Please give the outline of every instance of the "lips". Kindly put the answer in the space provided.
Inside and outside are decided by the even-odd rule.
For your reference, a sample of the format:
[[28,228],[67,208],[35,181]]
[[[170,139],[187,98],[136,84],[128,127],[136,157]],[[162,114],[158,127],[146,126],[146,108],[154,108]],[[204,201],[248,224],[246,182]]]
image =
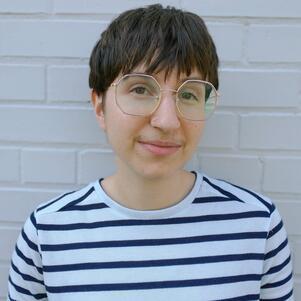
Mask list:
[[168,155],[172,154],[176,152],[181,148],[181,145],[182,144],[171,141],[153,140],[148,140],[144,141],[138,141],[141,146],[147,151],[155,155]]

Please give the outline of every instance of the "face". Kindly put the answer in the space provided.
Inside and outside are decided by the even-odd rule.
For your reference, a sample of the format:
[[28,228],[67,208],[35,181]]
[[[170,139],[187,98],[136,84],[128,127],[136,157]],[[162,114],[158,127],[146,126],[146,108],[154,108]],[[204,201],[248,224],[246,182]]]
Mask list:
[[[98,122],[101,127],[106,133],[108,140],[116,155],[117,159],[117,173],[126,176],[133,175],[147,179],[158,179],[164,177],[171,177],[178,172],[182,172],[184,165],[192,156],[196,149],[204,128],[204,121],[189,121],[180,116],[175,103],[175,95],[170,89],[175,90],[179,87],[181,82],[186,79],[193,78],[197,78],[202,79],[202,75],[195,71],[191,73],[188,78],[184,73],[178,77],[175,69],[165,80],[165,72],[160,72],[153,75],[160,85],[162,90],[167,90],[161,93],[161,102],[155,112],[148,116],[134,116],[123,113],[117,105],[115,101],[115,87],[111,87],[107,90],[103,107],[101,95],[99,98],[93,91],[92,100]],[[133,72],[143,73],[143,68],[137,68]],[[115,79],[115,83],[119,79]]]

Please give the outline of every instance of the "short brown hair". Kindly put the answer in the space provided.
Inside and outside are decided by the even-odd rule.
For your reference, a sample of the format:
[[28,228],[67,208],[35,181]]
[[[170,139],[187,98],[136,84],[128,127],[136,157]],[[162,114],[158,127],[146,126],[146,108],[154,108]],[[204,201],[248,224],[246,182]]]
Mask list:
[[178,74],[183,73],[190,74],[194,67],[209,81],[218,89],[218,57],[216,52],[216,48],[204,22],[198,15],[168,6],[164,9],[161,4],[156,4],[145,7],[126,11],[113,20],[97,42],[92,51],[89,64],[90,65],[89,86],[98,94],[103,94],[118,75],[130,73],[134,68],[141,64],[146,66],[146,73],[154,73],[165,70],[165,77],[177,66]]

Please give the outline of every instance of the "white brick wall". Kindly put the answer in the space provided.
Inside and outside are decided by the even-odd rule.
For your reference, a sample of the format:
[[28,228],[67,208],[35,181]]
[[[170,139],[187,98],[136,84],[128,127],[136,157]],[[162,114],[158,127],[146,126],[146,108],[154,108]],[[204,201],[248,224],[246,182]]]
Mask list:
[[[10,256],[18,233],[25,219],[38,204],[68,190],[72,190],[88,182],[112,173],[115,168],[114,157],[109,148],[104,134],[99,130],[89,103],[88,74],[88,58],[96,40],[113,16],[127,9],[156,2],[144,0],[114,0],[110,2],[98,0],[0,0],[0,259],[0,301],[4,300]],[[231,0],[224,1],[216,0],[166,0],[160,2],[193,11],[204,17],[215,40],[221,61],[220,74],[220,89],[221,97],[218,111],[208,123],[197,154],[189,164],[189,168],[201,168],[208,174],[248,187],[273,198],[277,204],[286,225],[293,252],[296,300],[301,300],[301,200],[301,46],[301,0],[255,0],[251,1]]]

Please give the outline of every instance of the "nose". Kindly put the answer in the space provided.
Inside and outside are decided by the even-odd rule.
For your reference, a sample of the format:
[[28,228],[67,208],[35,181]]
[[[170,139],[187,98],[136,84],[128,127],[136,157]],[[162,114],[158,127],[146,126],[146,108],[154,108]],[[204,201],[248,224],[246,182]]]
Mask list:
[[170,91],[162,91],[161,94],[161,100],[159,105],[155,112],[152,114],[151,119],[151,125],[154,127],[159,128],[164,131],[169,131],[177,129],[180,127],[180,121],[178,116],[178,112],[175,101],[175,97],[174,92]]

